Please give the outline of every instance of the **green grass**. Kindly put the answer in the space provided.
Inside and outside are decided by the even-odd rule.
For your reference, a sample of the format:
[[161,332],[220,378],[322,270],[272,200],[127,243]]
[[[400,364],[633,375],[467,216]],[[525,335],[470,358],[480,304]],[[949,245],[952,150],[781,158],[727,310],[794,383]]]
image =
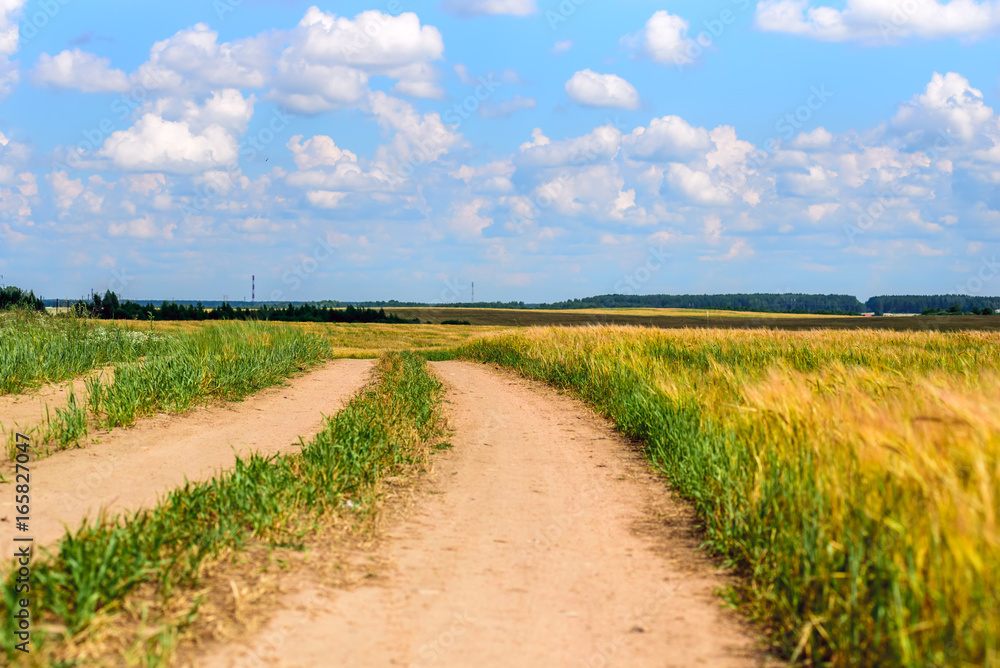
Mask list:
[[89,427],[86,406],[79,403],[74,392],[70,389],[66,406],[54,408],[54,414],[46,405],[46,416],[43,422],[30,428],[22,429],[12,429],[7,432],[6,453],[12,461],[16,453],[17,434],[21,433],[27,436],[32,444],[33,454],[36,458],[47,456],[53,449],[62,450],[79,445],[89,432]]
[[240,399],[279,382],[293,373],[328,358],[331,354],[328,342],[320,336],[292,328],[240,321],[211,325],[188,334],[174,335],[165,348],[141,362],[116,365],[113,382],[108,384],[95,377],[87,380],[88,404],[91,412],[104,428],[132,425],[138,416],[162,412],[181,412],[209,399],[230,401]]
[[146,355],[154,354],[164,346],[164,338],[150,332],[109,324],[97,325],[91,321],[65,317],[53,317],[31,312],[14,311],[0,313],[0,395],[18,393],[41,384],[61,381],[81,376],[96,368],[117,363],[132,362]]
[[[36,622],[33,640],[52,645],[84,636],[96,616],[115,612],[138,586],[152,583],[165,601],[179,588],[194,587],[205,564],[250,545],[302,546],[324,515],[342,507],[347,500],[365,508],[380,477],[423,456],[419,444],[437,432],[441,385],[427,373],[423,359],[409,354],[390,354],[379,361],[376,381],[327,422],[320,434],[297,455],[255,456],[237,461],[235,469],[208,482],[188,484],[176,490],[154,508],[126,517],[85,524],[67,533],[52,551],[33,564],[32,619],[43,620],[49,629],[64,627],[64,631],[47,633]],[[11,610],[15,597],[12,577],[4,583],[0,617],[0,641],[8,652],[12,648]]]
[[[30,436],[37,457],[80,444],[92,425],[107,429],[132,426],[139,417],[159,412],[178,413],[210,400],[231,401],[241,399],[267,387],[278,384],[291,375],[333,356],[330,344],[324,336],[295,328],[243,321],[212,324],[192,331],[159,336],[147,349],[134,348],[114,365],[113,381],[96,374],[85,380],[86,396],[80,400],[71,392],[67,406],[47,411],[41,423],[31,426],[0,425],[6,436],[8,454],[12,454],[16,431]],[[76,341],[77,353],[98,341],[128,340],[136,334],[113,327],[98,329],[76,319],[53,325],[50,320],[40,319],[26,324],[24,332],[36,332],[35,340],[43,340],[42,332],[81,329],[83,335],[66,341]],[[148,354],[143,359],[134,359],[143,350]],[[121,354],[124,348],[114,348]]]

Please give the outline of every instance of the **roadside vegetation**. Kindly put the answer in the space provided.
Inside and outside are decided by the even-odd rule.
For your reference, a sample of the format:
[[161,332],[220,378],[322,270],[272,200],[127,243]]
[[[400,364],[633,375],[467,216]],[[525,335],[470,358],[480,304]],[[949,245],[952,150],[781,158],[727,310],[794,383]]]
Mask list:
[[[79,369],[113,364],[113,374],[89,376],[86,381],[86,393],[78,397],[71,393],[68,405],[48,411],[43,422],[34,426],[5,425],[8,455],[13,451],[16,427],[31,438],[37,457],[78,444],[88,435],[91,425],[106,429],[132,425],[138,417],[159,412],[177,413],[210,400],[234,401],[281,382],[284,378],[332,356],[329,344],[323,337],[293,328],[250,322],[219,323],[187,333],[164,335],[133,331],[116,327],[100,327],[72,318],[29,320],[15,319],[14,330],[25,351],[20,360],[35,359],[49,366],[53,375],[65,377]],[[66,361],[60,366],[54,356],[61,353]]]
[[290,328],[269,326],[261,323],[232,322],[204,328],[191,334],[172,337],[164,350],[140,363],[117,365],[111,384],[93,376],[87,382],[88,406],[103,428],[133,425],[137,417],[158,412],[181,412],[210,399],[229,401],[240,399],[279,382],[290,375],[329,357],[329,344],[320,337]]
[[[172,596],[199,586],[200,577],[208,565],[260,544],[277,549],[303,549],[326,516],[340,512],[356,513],[371,509],[378,480],[405,465],[422,461],[428,449],[424,446],[438,431],[441,384],[429,375],[422,359],[410,354],[388,354],[379,361],[376,381],[324,424],[323,430],[297,454],[239,459],[234,469],[208,482],[187,485],[173,492],[156,507],[127,517],[103,518],[67,532],[62,540],[32,565],[34,641],[43,645],[38,661],[65,662],[87,657],[88,634],[99,634],[121,610],[128,597],[142,588],[151,610],[167,609]],[[142,620],[145,627],[159,630],[111,642],[102,637],[102,652],[152,665],[164,660],[179,632],[197,619],[197,597],[191,609],[171,618]],[[14,573],[3,583],[0,640],[8,651],[13,647],[10,612],[16,599]]]
[[483,336],[464,344],[459,351],[468,358],[499,364],[580,394],[615,422],[625,434],[644,440],[650,458],[675,488],[693,502],[704,524],[705,544],[746,577],[730,596],[766,628],[779,655],[812,665],[853,666],[1000,665],[1000,334],[983,332],[950,333],[700,330],[664,331],[618,327],[577,329],[544,328]]
[[0,313],[0,395],[18,393],[45,383],[58,382],[83,375],[96,368],[114,364],[132,362],[163,349],[163,339],[150,331],[117,326],[98,326],[85,319],[48,316],[31,310],[13,309]]

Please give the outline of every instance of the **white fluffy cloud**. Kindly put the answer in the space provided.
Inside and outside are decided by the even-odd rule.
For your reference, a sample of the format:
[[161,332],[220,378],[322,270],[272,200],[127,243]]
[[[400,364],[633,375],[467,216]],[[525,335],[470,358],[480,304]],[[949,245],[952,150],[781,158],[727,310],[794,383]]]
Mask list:
[[18,65],[11,58],[17,53],[19,40],[19,28],[17,18],[26,0],[0,0],[0,97],[6,96],[19,79]]
[[795,34],[828,41],[856,40],[893,42],[903,38],[914,36],[932,39],[955,36],[966,37],[984,37],[1000,28],[1000,1],[955,0],[945,3],[934,0],[924,0],[904,3],[897,0],[847,0],[845,8],[841,9],[823,5],[814,6],[810,0],[761,0],[756,9],[756,24],[760,30]]
[[278,62],[279,77],[275,80],[275,95],[297,110],[313,114],[321,104],[304,96],[311,94],[327,103],[327,108],[359,100],[363,91],[358,89],[372,75],[383,75],[397,79],[396,91],[418,97],[440,97],[441,91],[436,82],[437,73],[431,63],[442,58],[444,48],[442,36],[436,27],[422,25],[416,14],[408,12],[396,16],[375,10],[361,12],[353,20],[311,7],[291,35],[290,44],[282,53]]
[[588,69],[576,72],[565,84],[565,89],[572,100],[584,106],[599,107],[611,107],[629,109],[636,109],[639,105],[639,95],[634,86],[624,79],[614,74],[600,74]]
[[892,121],[893,128],[907,134],[909,139],[920,140],[928,137],[933,141],[940,131],[953,137],[951,141],[970,142],[989,125],[995,125],[993,109],[985,105],[982,92],[972,87],[969,81],[959,74],[951,72],[944,75],[934,73],[924,92],[902,106]]
[[337,166],[346,163],[357,163],[357,156],[349,151],[343,150],[337,147],[333,139],[324,135],[318,135],[302,142],[302,135],[296,135],[290,139],[287,145],[292,152],[296,163],[300,170],[306,170],[321,166]]
[[663,10],[658,10],[647,22],[642,30],[637,33],[625,36],[622,40],[623,45],[632,50],[638,55],[662,64],[681,64],[690,62],[696,44],[686,36],[690,25],[686,19]]
[[538,12],[536,0],[446,0],[441,6],[444,10],[462,17],[468,17],[488,15],[502,15],[525,16]]
[[107,140],[97,155],[110,159],[116,168],[133,171],[150,171],[184,173],[193,173],[226,166],[235,162],[238,156],[238,144],[232,134],[217,124],[209,125],[200,133],[193,132],[188,122],[166,120],[157,114],[149,113],[142,116],[131,129],[113,133]]
[[[223,43],[218,43],[218,33],[200,22],[191,28],[182,30],[167,39],[156,42],[150,50],[149,60],[141,70],[144,75],[142,85],[155,89],[193,87],[197,89],[216,87],[256,88],[264,86],[274,59],[272,37],[249,38]],[[132,79],[138,79],[138,72]]]
[[201,22],[151,46],[148,60],[130,75],[112,68],[107,60],[77,49],[53,56],[43,53],[35,67],[35,83],[55,88],[68,88],[91,92],[128,90],[131,86],[172,96],[200,94],[220,88],[255,89],[270,88],[269,96],[296,112],[313,114],[365,102],[370,76],[385,76],[396,80],[396,92],[416,97],[436,98],[442,95],[433,63],[443,57],[443,39],[436,27],[423,25],[413,12],[394,15],[374,10],[362,12],[352,19],[310,7],[297,26],[289,30],[269,31],[253,37],[220,43],[217,32]]
[[663,161],[690,159],[699,152],[707,150],[711,145],[709,133],[706,129],[692,126],[679,116],[666,116],[661,118],[654,118],[649,124],[649,128],[639,127],[624,138],[623,144],[630,158],[642,160]]
[[728,203],[729,199],[728,194],[714,183],[711,176],[708,172],[695,169],[681,163],[671,163],[666,174],[667,182],[675,192],[684,196],[694,202],[705,205],[718,205]]
[[129,86],[128,76],[123,71],[110,68],[110,60],[76,49],[63,51],[55,56],[42,53],[32,72],[32,80],[36,85],[57,88],[71,88],[86,92],[119,92],[127,90]]
[[377,154],[378,161],[390,168],[411,168],[436,161],[442,156],[461,142],[461,136],[444,123],[438,113],[434,112],[421,115],[412,105],[405,101],[378,91],[370,96],[368,106],[369,110],[383,128],[393,134],[388,145],[381,146]]
[[212,91],[209,97],[200,105],[189,99],[173,97],[161,98],[143,108],[144,112],[151,113],[169,120],[183,121],[195,133],[200,133],[210,126],[219,126],[233,133],[241,133],[245,131],[254,113],[255,99],[253,95],[245,98],[237,88]]
[[536,167],[553,167],[571,164],[582,165],[610,161],[618,154],[622,140],[622,132],[612,125],[606,125],[597,128],[587,135],[553,143],[538,127],[532,132],[532,141],[523,143],[519,148],[518,161],[522,165]]

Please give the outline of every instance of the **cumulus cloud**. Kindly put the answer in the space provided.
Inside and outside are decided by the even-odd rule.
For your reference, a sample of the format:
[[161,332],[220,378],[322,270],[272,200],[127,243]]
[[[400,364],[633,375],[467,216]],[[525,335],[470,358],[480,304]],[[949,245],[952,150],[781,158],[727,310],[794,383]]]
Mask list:
[[245,132],[254,112],[255,96],[244,97],[239,90],[234,89],[214,90],[201,105],[196,104],[193,100],[175,97],[161,98],[143,108],[144,111],[171,120],[183,121],[193,132],[200,133],[209,127],[215,125],[234,133]]
[[444,123],[438,113],[430,112],[422,115],[409,103],[379,91],[370,95],[367,108],[384,129],[393,133],[389,143],[379,148],[377,156],[380,162],[390,166],[405,163],[413,165],[434,162],[461,142],[461,136]]
[[129,88],[128,76],[123,71],[110,68],[110,60],[76,49],[63,51],[55,56],[44,53],[40,56],[32,72],[32,80],[36,85],[53,88],[75,89],[85,92],[122,92]]
[[357,156],[351,152],[337,147],[334,141],[331,137],[323,135],[316,135],[302,143],[302,135],[295,135],[288,141],[287,146],[292,152],[296,164],[301,170],[305,170],[320,166],[336,166],[346,163],[357,163]]
[[690,22],[679,16],[673,15],[663,9],[654,13],[640,32],[622,37],[622,44],[636,54],[662,64],[680,64],[689,62],[697,44],[687,37]]
[[679,163],[672,163],[666,174],[666,181],[675,192],[696,203],[707,205],[718,205],[727,203],[729,199],[728,194],[713,182],[710,174]]
[[[282,76],[276,80],[275,95],[286,100],[294,109],[308,112],[317,105],[315,100],[307,107],[296,107],[297,98],[311,90],[315,95],[325,99],[330,109],[345,100],[353,102],[359,99],[357,86],[362,77],[378,74],[397,79],[396,91],[418,97],[440,97],[442,93],[436,82],[437,74],[431,63],[442,58],[444,48],[442,36],[436,27],[422,25],[417,15],[411,12],[394,15],[374,10],[362,12],[353,19],[342,17],[311,7],[291,35],[290,44],[281,54],[278,64],[279,72],[295,73],[296,77],[290,91]],[[332,73],[336,75],[338,85],[330,86],[327,76]],[[345,94],[341,94],[340,87],[346,85]]]
[[834,135],[822,127],[819,127],[812,131],[808,132],[804,132],[795,137],[790,144],[791,148],[806,150],[828,148],[832,143],[834,139]]
[[149,113],[142,116],[131,129],[115,132],[106,140],[98,155],[110,159],[116,168],[133,171],[149,171],[183,173],[192,173],[225,166],[234,162],[238,156],[238,144],[233,135],[221,126],[214,124],[207,127],[200,133],[193,132],[188,122],[164,120],[160,115]]
[[532,132],[532,141],[523,143],[519,148],[518,163],[526,166],[543,167],[553,167],[570,164],[579,165],[608,161],[614,158],[620,149],[623,133],[612,125],[606,125],[597,128],[586,135],[553,143],[538,127]]
[[1000,1],[955,0],[945,3],[936,0],[902,3],[897,0],[848,0],[843,10],[823,5],[815,5],[809,0],[761,0],[756,9],[756,25],[761,30],[794,34],[827,41],[841,41],[854,40],[891,42],[913,36],[931,39],[956,36],[969,38],[984,37],[1000,28]]
[[942,131],[964,144],[969,142],[990,124],[995,125],[993,109],[986,105],[981,91],[973,87],[965,77],[952,71],[944,75],[934,73],[924,92],[901,106],[892,122],[893,128],[907,135],[909,141],[936,140]]
[[222,88],[269,89],[268,95],[295,112],[314,114],[365,102],[370,76],[385,76],[396,80],[395,91],[409,96],[433,98],[442,96],[433,62],[443,57],[443,39],[436,27],[423,25],[413,12],[394,15],[374,10],[362,12],[352,19],[311,7],[294,29],[275,30],[228,42],[220,42],[218,32],[201,22],[151,46],[148,60],[129,75],[111,68],[108,60],[76,49],[53,56],[43,53],[34,70],[36,83],[55,88],[72,88],[89,92],[129,90],[130,86],[171,96],[195,95]]
[[502,15],[525,16],[538,12],[536,0],[444,0],[441,7],[446,11],[461,17],[469,17],[489,15]]
[[483,214],[483,210],[490,208],[491,201],[484,198],[476,198],[468,202],[460,202],[453,205],[449,226],[460,238],[481,238],[483,230],[493,224],[493,218]]
[[565,89],[572,100],[584,106],[599,107],[611,107],[629,109],[636,109],[639,105],[639,95],[634,86],[624,79],[614,74],[600,74],[588,69],[576,72],[565,84]]
[[667,116],[660,118],[654,118],[647,128],[640,126],[622,140],[627,154],[630,158],[639,160],[668,161],[690,159],[699,152],[707,150],[712,145],[709,133],[706,129],[693,126],[679,116]]

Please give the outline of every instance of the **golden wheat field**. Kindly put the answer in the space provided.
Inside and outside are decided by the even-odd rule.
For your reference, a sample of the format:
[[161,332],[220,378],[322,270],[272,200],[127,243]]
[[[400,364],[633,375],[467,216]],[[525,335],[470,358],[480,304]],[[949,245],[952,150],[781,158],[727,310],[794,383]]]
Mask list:
[[768,628],[782,655],[814,663],[840,665],[1000,665],[1000,493],[1000,334],[979,332],[950,333],[704,330],[657,331],[624,327],[577,329],[547,328],[487,335],[463,345],[464,355],[501,364],[582,393],[627,432],[645,440],[651,458],[683,494],[694,501],[704,519],[707,544],[749,577],[733,598]]

